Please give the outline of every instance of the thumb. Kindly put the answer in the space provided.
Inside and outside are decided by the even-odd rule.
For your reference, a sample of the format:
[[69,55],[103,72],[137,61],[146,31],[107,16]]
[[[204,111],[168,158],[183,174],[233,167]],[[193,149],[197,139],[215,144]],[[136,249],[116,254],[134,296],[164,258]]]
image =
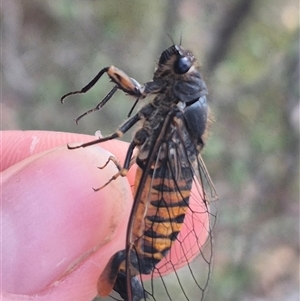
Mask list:
[[102,185],[118,171],[114,164],[108,164],[105,169],[100,170],[96,167],[104,165],[110,153],[97,146],[70,151],[66,145],[30,156],[4,170],[1,178],[2,200],[2,266],[3,276],[2,287],[4,300],[88,300],[93,298],[96,294],[97,279],[112,254],[123,248],[126,227],[132,200],[131,190],[127,180],[120,177],[98,192],[92,190]]

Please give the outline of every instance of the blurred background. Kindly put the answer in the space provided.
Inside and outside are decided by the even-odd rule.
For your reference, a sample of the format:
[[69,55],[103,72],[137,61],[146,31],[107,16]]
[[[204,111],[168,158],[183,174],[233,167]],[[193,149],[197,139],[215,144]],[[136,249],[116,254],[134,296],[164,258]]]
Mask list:
[[[35,130],[66,131],[93,134],[99,129],[104,136],[110,133],[125,119],[133,100],[119,92],[106,106],[101,113],[90,114],[76,125],[73,119],[94,106],[103,98],[112,86],[105,75],[89,93],[67,99],[63,106],[60,102],[60,97],[67,92],[80,89],[92,79],[102,68],[113,64],[141,83],[151,80],[155,65],[162,51],[172,44],[168,35],[178,44],[181,37],[183,47],[191,49],[199,61],[209,89],[209,101],[215,119],[203,156],[219,195],[218,208],[219,214],[215,231],[214,270],[207,301],[216,301],[294,301],[299,300],[299,49],[299,2],[294,0],[230,0],[159,0],[155,1],[137,0],[128,1],[106,0],[56,0],[32,1],[2,0],[1,7],[1,130]],[[130,134],[125,136],[125,140],[130,141]]]

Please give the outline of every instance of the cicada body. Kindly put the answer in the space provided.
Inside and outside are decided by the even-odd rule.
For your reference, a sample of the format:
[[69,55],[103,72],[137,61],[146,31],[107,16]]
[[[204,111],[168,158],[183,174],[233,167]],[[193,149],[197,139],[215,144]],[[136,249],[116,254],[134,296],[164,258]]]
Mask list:
[[[142,85],[113,66],[102,69],[96,77],[82,90],[69,93],[62,97],[62,100],[71,94],[84,93],[91,88],[105,72],[116,85],[97,107],[81,115],[78,120],[85,115],[102,107],[118,89],[139,99],[154,95],[153,99],[130,118],[112,135],[75,147],[83,147],[120,137],[134,125],[139,122],[139,126],[129,146],[124,164],[117,175],[113,176],[101,189],[118,176],[125,176],[132,163],[137,165],[134,192],[134,201],[127,228],[126,246],[111,257],[98,281],[98,292],[100,296],[106,296],[114,289],[125,301],[156,300],[200,300],[204,297],[211,271],[212,249],[212,235],[211,231],[213,215],[209,207],[209,200],[216,197],[214,188],[200,154],[204,144],[208,120],[207,88],[199,70],[194,55],[180,46],[174,45],[162,52],[153,80]],[[200,252],[205,269],[196,272],[191,271],[190,261]],[[189,284],[180,278],[176,269],[184,265],[189,265]],[[169,286],[164,280],[163,273],[175,272],[177,284]],[[158,289],[153,276],[160,276],[162,289]],[[206,238],[209,242],[209,251],[205,255],[203,248]],[[195,293],[190,291],[193,286]]]

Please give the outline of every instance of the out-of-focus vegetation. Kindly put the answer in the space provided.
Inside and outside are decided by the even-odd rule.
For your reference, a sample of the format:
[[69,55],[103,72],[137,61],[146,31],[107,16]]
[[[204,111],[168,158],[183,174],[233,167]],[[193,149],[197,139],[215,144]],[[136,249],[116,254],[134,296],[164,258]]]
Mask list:
[[232,1],[198,0],[162,0],[154,1],[134,0],[130,1],[102,0],[95,1],[61,0],[27,1],[3,0],[1,10],[1,70],[2,74],[1,101],[1,129],[72,131],[93,134],[99,128],[103,134],[109,134],[123,121],[133,101],[119,92],[101,112],[89,115],[76,126],[73,119],[99,102],[112,86],[105,76],[89,93],[67,99],[65,105],[60,105],[60,95],[81,88],[93,78],[101,68],[113,64],[142,83],[151,79],[155,64],[161,52],[171,44],[168,34],[178,43],[182,34],[182,45],[191,49],[199,60],[209,88],[211,105],[215,121],[210,129],[211,134],[204,152],[204,159],[217,188],[219,217],[215,232],[215,253],[214,271],[207,300],[238,301],[253,301],[299,300],[299,61],[299,9],[297,1],[239,0]]

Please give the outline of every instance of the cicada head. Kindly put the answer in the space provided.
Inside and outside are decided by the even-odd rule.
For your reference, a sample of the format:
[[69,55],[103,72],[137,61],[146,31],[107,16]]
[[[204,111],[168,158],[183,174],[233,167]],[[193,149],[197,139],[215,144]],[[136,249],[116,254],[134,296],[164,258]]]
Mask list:
[[170,99],[175,103],[181,102],[190,105],[197,101],[201,97],[208,94],[206,85],[198,67],[197,62],[192,52],[183,48],[178,45],[173,45],[161,53],[157,68],[154,73],[153,82],[159,82],[163,92],[167,94]]
[[183,49],[180,45],[173,45],[167,49],[163,51],[160,57],[157,68],[154,75],[154,79],[157,78],[166,76],[171,74],[176,75],[182,75],[188,73],[191,68],[196,66],[196,60],[193,54],[188,50]]

